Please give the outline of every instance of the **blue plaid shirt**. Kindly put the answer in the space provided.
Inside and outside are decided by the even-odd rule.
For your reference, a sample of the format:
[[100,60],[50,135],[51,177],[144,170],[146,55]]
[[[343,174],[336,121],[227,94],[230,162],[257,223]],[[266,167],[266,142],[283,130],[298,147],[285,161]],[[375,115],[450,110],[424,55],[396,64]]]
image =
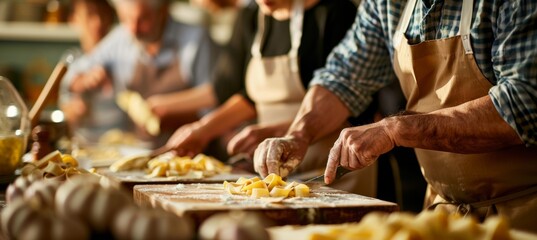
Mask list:
[[[474,15],[472,19],[471,39],[476,61],[483,74],[494,86],[490,89],[489,94],[498,112],[517,132],[527,146],[537,145],[537,0],[474,0]],[[320,85],[335,93],[347,106],[353,116],[359,115],[372,100],[372,94],[384,86],[397,79],[392,68],[394,49],[392,41],[400,17],[406,4],[406,0],[364,0],[361,4],[354,24],[340,44],[333,49],[324,68],[317,71],[310,85]],[[405,36],[413,43],[456,36],[459,29],[460,12],[463,0],[430,0],[431,4],[426,4],[422,1],[418,1]]]

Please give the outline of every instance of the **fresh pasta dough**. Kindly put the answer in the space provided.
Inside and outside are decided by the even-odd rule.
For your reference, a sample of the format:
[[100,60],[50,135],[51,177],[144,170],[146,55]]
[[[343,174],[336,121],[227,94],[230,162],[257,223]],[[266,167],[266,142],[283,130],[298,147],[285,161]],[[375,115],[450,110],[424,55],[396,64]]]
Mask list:
[[489,218],[481,225],[475,219],[454,214],[449,215],[441,211],[424,211],[419,214],[415,215],[408,213],[396,212],[392,214],[376,212],[370,213],[363,218],[360,223],[354,224],[345,224],[337,226],[325,233],[314,233],[310,236],[310,240],[352,239],[376,239],[380,240],[387,239],[410,239],[414,240],[427,239],[436,239],[440,240],[447,239],[478,239],[482,240],[503,239],[511,239],[509,233],[509,227],[506,220],[497,216]]
[[230,194],[235,195],[245,195],[253,197],[251,198],[274,197],[281,197],[285,198],[290,197],[308,197],[310,194],[310,190],[308,186],[304,184],[299,184],[295,182],[288,183],[282,180],[281,176],[275,174],[271,174],[262,180],[258,177],[251,178],[249,179],[241,177],[235,182],[229,182],[225,181],[223,185],[225,190]]
[[220,173],[230,172],[231,168],[218,160],[209,156],[202,154],[197,154],[194,158],[186,157],[178,157],[171,154],[164,154],[151,160],[147,164],[147,168],[146,170],[148,173],[147,177],[153,178],[158,177],[188,176],[194,178],[200,178],[213,176]]
[[151,110],[149,106],[139,93],[132,91],[123,91],[118,94],[116,101],[117,105],[124,111],[128,114],[131,119],[138,125],[144,127],[149,134],[153,136],[157,136],[160,132],[160,120]]

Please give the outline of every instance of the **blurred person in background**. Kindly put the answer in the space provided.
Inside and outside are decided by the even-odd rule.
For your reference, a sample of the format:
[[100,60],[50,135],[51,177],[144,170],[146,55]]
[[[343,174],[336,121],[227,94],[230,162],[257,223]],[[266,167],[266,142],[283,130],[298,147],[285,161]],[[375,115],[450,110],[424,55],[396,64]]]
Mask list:
[[91,114],[91,119],[98,119],[100,126],[92,126],[91,135],[98,136],[111,128],[118,128],[129,131],[135,131],[141,140],[150,141],[154,145],[163,143],[179,125],[198,119],[198,111],[179,114],[160,114],[160,126],[161,132],[158,137],[149,136],[142,127],[135,124],[119,109],[114,101],[118,94],[127,90],[139,93],[143,99],[163,94],[181,91],[195,87],[202,86],[209,78],[217,52],[215,47],[207,32],[201,27],[181,23],[172,19],[169,14],[170,0],[114,0],[114,4],[121,23],[89,54],[84,62],[76,63],[72,65],[64,80],[69,92],[74,95],[99,94],[103,97],[97,106],[92,108],[93,112],[83,111],[88,109],[79,109],[78,118],[73,118],[68,121],[74,122],[87,119],[87,114]]
[[[114,9],[107,0],[72,0],[69,19],[69,24],[73,26],[77,32],[79,37],[80,49],[72,49],[70,53],[76,58],[76,65],[88,65],[88,57],[94,50],[98,44],[112,28],[116,19],[116,14]],[[89,136],[94,127],[98,127],[100,118],[90,115],[95,110],[90,108],[98,106],[98,100],[102,97],[97,93],[90,97],[89,93],[83,94],[72,93],[68,91],[68,81],[62,81],[60,100],[60,107],[64,114],[72,130],[75,130],[75,134],[85,136],[85,138],[96,138]]]
[[[240,9],[246,7],[252,0],[190,0],[190,6],[181,5],[174,14],[173,16],[181,19],[190,16],[181,16],[186,11],[191,11],[204,15],[197,21],[208,29],[213,40],[222,50],[222,56],[226,51],[225,50],[229,45],[229,41],[235,25],[236,16]],[[155,114],[159,116],[170,114],[178,114],[212,108],[218,105],[218,100],[215,95],[213,84],[204,84],[204,85],[184,91],[157,95],[148,98],[148,103]],[[233,92],[241,90],[236,87],[232,87],[218,86],[225,87],[226,91]],[[222,57],[222,61],[227,63],[226,57]],[[228,100],[226,99],[219,99],[222,101]],[[218,75],[221,73],[217,73],[213,75]]]
[[[356,7],[352,2],[345,0],[259,0],[253,2],[239,13],[226,54],[221,57],[214,76],[213,89],[217,101],[223,104],[216,110],[206,115],[199,121],[185,125],[176,131],[165,146],[179,155],[194,155],[204,150],[208,142],[240,126],[246,122],[258,119],[256,124],[247,128],[232,139],[228,148],[230,154],[246,153],[251,156],[258,143],[269,137],[282,136],[287,130],[299,107],[314,70],[324,65],[325,60],[332,49],[344,36],[354,20],[356,13]],[[338,183],[331,185],[337,188],[370,196],[375,196],[376,178],[376,169],[372,168],[348,175]],[[328,137],[311,146],[307,159],[296,173],[303,173],[324,168],[330,148],[339,134],[335,131],[333,136]],[[242,88],[241,92],[234,91]]]

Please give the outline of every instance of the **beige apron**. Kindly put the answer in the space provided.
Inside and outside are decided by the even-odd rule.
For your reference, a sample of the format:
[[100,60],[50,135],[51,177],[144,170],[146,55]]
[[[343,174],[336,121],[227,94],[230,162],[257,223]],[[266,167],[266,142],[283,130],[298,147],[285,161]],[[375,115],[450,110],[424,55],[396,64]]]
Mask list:
[[[133,77],[128,86],[129,89],[138,92],[144,99],[157,94],[163,94],[175,92],[183,90],[189,85],[182,77],[178,56],[175,56],[171,63],[163,67],[158,67],[143,60],[138,60]],[[163,146],[176,128],[185,123],[197,120],[197,113],[193,113],[188,115],[167,116],[161,120],[161,128],[162,132],[156,137],[151,137],[138,130],[138,134],[141,138],[152,142],[154,146]]]
[[143,60],[138,60],[132,80],[129,84],[128,88],[137,92],[145,99],[153,95],[173,92],[182,90],[187,87],[187,83],[183,78],[180,70],[178,57],[175,56],[171,63],[163,67],[158,67],[150,63],[147,63]]
[[[415,149],[423,173],[429,185],[427,194],[426,205],[432,208],[456,211],[466,214],[470,213],[482,220],[487,216],[497,214],[507,217],[514,228],[537,232],[537,149],[518,146],[503,150],[480,154],[460,154],[420,149]],[[410,0],[407,4],[394,36],[394,69],[399,79],[404,93],[408,100],[407,109],[419,112],[429,112],[458,105],[487,95],[491,85],[481,72],[475,61],[470,43],[470,29],[473,7],[473,0],[464,0],[461,14],[460,35],[451,38],[427,41],[410,46],[403,34],[407,27],[417,0]]]
[[[304,10],[303,0],[294,1],[290,22],[291,48],[289,54],[272,57],[261,57],[261,46],[264,30],[264,15],[260,10],[258,16],[258,29],[251,49],[252,57],[248,65],[246,75],[246,89],[249,96],[255,103],[258,117],[258,123],[263,124],[275,123],[293,120],[299,109],[306,92],[301,81],[299,70],[298,51],[302,35],[303,18]],[[340,189],[369,196],[376,196],[376,165],[370,168],[352,172],[331,186]],[[321,173],[320,169],[324,169],[326,165],[328,154],[339,134],[339,130],[320,140],[309,147],[305,157],[296,172],[301,173],[314,170]]]

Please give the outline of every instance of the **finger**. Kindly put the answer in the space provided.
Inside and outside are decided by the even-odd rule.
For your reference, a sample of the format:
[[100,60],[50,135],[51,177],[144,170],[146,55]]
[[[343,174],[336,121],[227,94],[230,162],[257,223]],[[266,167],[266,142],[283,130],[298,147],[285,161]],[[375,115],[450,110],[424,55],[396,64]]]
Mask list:
[[342,141],[341,142],[339,162],[339,166],[340,165],[344,167],[348,167],[349,165],[349,155],[347,139],[346,139]]
[[268,173],[274,173],[278,175],[280,175],[280,171],[279,170],[281,161],[285,161],[285,159],[282,159],[283,152],[283,148],[281,144],[278,142],[272,141],[270,145],[269,146],[267,153],[267,157],[266,162]]
[[107,96],[111,96],[109,95],[113,94],[113,84],[109,81],[104,81],[104,83],[102,85],[103,93]]
[[187,156],[191,157],[192,158],[193,158],[200,152],[198,151],[188,150]]
[[360,139],[356,139],[352,140],[352,145],[349,146],[348,150],[350,158],[349,163],[349,167],[354,170],[363,168],[367,166],[367,159],[366,155],[369,154],[364,152],[364,149],[371,149],[371,148],[367,146],[363,146],[363,142],[360,142]]
[[281,166],[279,170],[279,173],[281,177],[285,177],[289,175],[290,173],[294,171],[295,168],[299,165],[301,161],[299,158],[294,157],[286,160]]
[[357,148],[353,147],[350,147],[346,150],[348,150],[348,155],[349,159],[348,162],[349,162],[348,166],[344,166],[347,168],[353,170],[360,169],[364,167],[362,164],[361,160],[355,150]]
[[266,148],[267,143],[263,142],[255,151],[254,156],[254,170],[258,173],[264,178],[267,174],[267,168],[265,163],[267,147]]
[[234,136],[229,142],[227,146],[227,151],[230,155],[234,155],[240,153],[238,150],[238,148],[242,143],[243,142],[245,137],[242,131],[241,132]]
[[182,149],[176,148],[178,149],[174,149],[173,151],[176,156],[182,157],[186,156],[186,153],[184,149]]
[[228,155],[236,155],[236,153],[235,149],[238,141],[240,141],[241,140],[237,138],[237,135],[236,135],[229,141],[226,147],[226,152],[227,150]]
[[325,177],[325,183],[328,184],[332,183],[335,178],[336,172],[337,167],[340,165],[339,159],[340,159],[341,148],[342,146],[340,138],[339,137],[330,151],[330,153],[328,157],[328,160],[324,175]]
[[86,78],[83,85],[86,90],[90,90],[94,89],[95,84],[94,77],[95,76],[91,75],[87,78]]
[[253,159],[254,154],[255,156],[255,151],[257,148],[258,147],[254,147],[250,149],[249,149],[247,153],[249,157],[250,158],[246,160],[252,161]]
[[237,147],[236,152],[239,153],[247,153],[253,151],[259,144],[259,143],[255,137],[249,137],[245,139],[241,145]]

